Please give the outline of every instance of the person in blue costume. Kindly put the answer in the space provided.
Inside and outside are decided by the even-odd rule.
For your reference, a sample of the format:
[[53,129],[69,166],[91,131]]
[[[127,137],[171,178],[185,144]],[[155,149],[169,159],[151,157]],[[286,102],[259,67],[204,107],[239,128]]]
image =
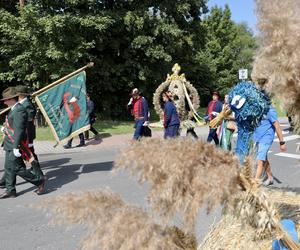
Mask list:
[[179,132],[180,122],[179,117],[177,112],[176,107],[171,98],[172,98],[172,95],[170,91],[165,91],[162,96],[165,103],[164,110],[164,126],[165,130],[164,137],[165,139],[169,138],[173,138],[178,136]]
[[239,157],[241,164],[243,164],[246,156],[250,155],[249,154],[253,134],[263,117],[263,116],[267,114],[270,108],[271,103],[269,97],[262,91],[257,88],[253,82],[245,81],[239,83],[230,90],[229,97],[229,101],[230,109],[234,112],[235,116],[235,120],[238,128],[238,135],[236,148],[235,152]]

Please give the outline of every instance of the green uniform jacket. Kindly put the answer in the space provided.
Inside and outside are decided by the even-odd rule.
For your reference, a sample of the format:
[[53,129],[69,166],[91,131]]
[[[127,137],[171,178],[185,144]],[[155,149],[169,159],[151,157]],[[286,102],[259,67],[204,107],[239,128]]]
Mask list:
[[21,103],[26,110],[27,114],[27,125],[26,123],[27,131],[27,136],[29,144],[32,144],[34,139],[36,138],[36,129],[34,124],[34,120],[36,115],[36,109],[31,101],[27,98],[26,97],[22,103],[21,101]]
[[9,113],[7,117],[9,123],[4,125],[6,126],[10,126],[14,131],[13,138],[14,142],[12,142],[6,135],[4,138],[3,146],[5,151],[9,151],[11,150],[20,148],[20,145],[22,140],[26,140],[26,131],[27,113],[25,107],[18,103],[17,103]]

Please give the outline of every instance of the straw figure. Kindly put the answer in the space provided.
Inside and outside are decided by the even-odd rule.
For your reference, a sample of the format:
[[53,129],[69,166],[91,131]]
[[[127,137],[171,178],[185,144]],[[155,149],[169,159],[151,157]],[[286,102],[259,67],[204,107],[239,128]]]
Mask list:
[[[247,244],[269,240],[268,250],[272,239],[279,238],[293,250],[300,248],[284,230],[279,223],[282,216],[280,208],[252,177],[252,165],[249,159],[244,168],[240,168],[238,158],[228,152],[201,141],[188,138],[172,139],[167,140],[152,138],[133,143],[130,147],[124,149],[115,164],[115,170],[128,169],[133,175],[138,177],[140,183],[147,182],[150,186],[148,201],[153,214],[147,212],[135,206],[127,204],[116,194],[109,191],[99,191],[71,194],[48,200],[42,204],[43,208],[51,211],[60,220],[88,225],[90,233],[82,243],[82,249],[108,249],[113,250],[122,249],[127,250],[132,249],[196,249],[195,223],[198,212],[202,207],[206,207],[208,212],[215,207],[223,206],[225,213],[219,225],[221,227],[225,222],[242,232],[246,226],[252,233],[245,238],[243,247],[234,247],[228,243],[236,241],[241,235],[237,233],[235,238],[219,237],[220,248],[213,247],[218,243],[217,238],[213,241],[206,240],[199,249],[241,249],[247,247]],[[175,215],[182,214],[182,222],[180,227],[174,227],[172,221]],[[209,239],[223,233],[214,229],[209,235]],[[299,218],[299,208],[293,210],[293,218]],[[224,248],[221,240],[227,240],[228,247]],[[227,237],[234,237],[230,233]]]
[[215,127],[219,126],[221,123],[223,118],[231,114],[231,109],[235,115],[235,119],[238,129],[238,134],[236,150],[236,153],[239,157],[242,164],[245,158],[249,154],[251,146],[251,139],[254,131],[265,114],[269,111],[270,105],[270,101],[267,95],[256,87],[254,83],[245,81],[239,83],[230,90],[229,95],[229,103],[230,109],[226,109],[221,112],[217,117],[210,122],[210,126]]
[[164,114],[162,106],[163,106],[162,97],[162,93],[166,91],[170,91],[172,95],[172,99],[176,107],[182,126],[188,128],[194,127],[197,125],[190,120],[195,116],[198,120],[196,110],[199,108],[200,102],[198,93],[194,86],[188,81],[186,79],[184,74],[179,75],[181,68],[176,62],[172,69],[173,74],[171,75],[168,74],[166,81],[161,84],[156,90],[153,97],[153,102],[156,113],[158,114],[161,120],[163,120],[163,116]]
[[300,0],[256,0],[259,35],[259,48],[256,54],[255,62],[253,66],[252,79],[273,96],[282,102],[283,106],[294,118],[295,131],[300,135],[300,57],[298,52],[300,49]]

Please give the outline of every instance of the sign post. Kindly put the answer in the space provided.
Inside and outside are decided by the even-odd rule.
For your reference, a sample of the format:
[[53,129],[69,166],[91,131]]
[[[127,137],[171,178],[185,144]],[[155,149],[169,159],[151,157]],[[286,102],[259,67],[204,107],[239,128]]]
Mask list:
[[239,80],[246,80],[248,77],[248,70],[246,69],[239,69]]

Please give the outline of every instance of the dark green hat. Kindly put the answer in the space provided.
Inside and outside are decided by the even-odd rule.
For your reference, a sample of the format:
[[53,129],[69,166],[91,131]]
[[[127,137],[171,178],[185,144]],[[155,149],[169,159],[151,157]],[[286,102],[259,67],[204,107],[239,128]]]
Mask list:
[[2,93],[2,99],[0,101],[3,101],[17,97],[18,97],[18,94],[15,88],[16,87],[9,87],[5,89]]
[[17,85],[15,88],[18,95],[22,95],[26,96],[30,95],[29,91],[27,87],[23,85]]

